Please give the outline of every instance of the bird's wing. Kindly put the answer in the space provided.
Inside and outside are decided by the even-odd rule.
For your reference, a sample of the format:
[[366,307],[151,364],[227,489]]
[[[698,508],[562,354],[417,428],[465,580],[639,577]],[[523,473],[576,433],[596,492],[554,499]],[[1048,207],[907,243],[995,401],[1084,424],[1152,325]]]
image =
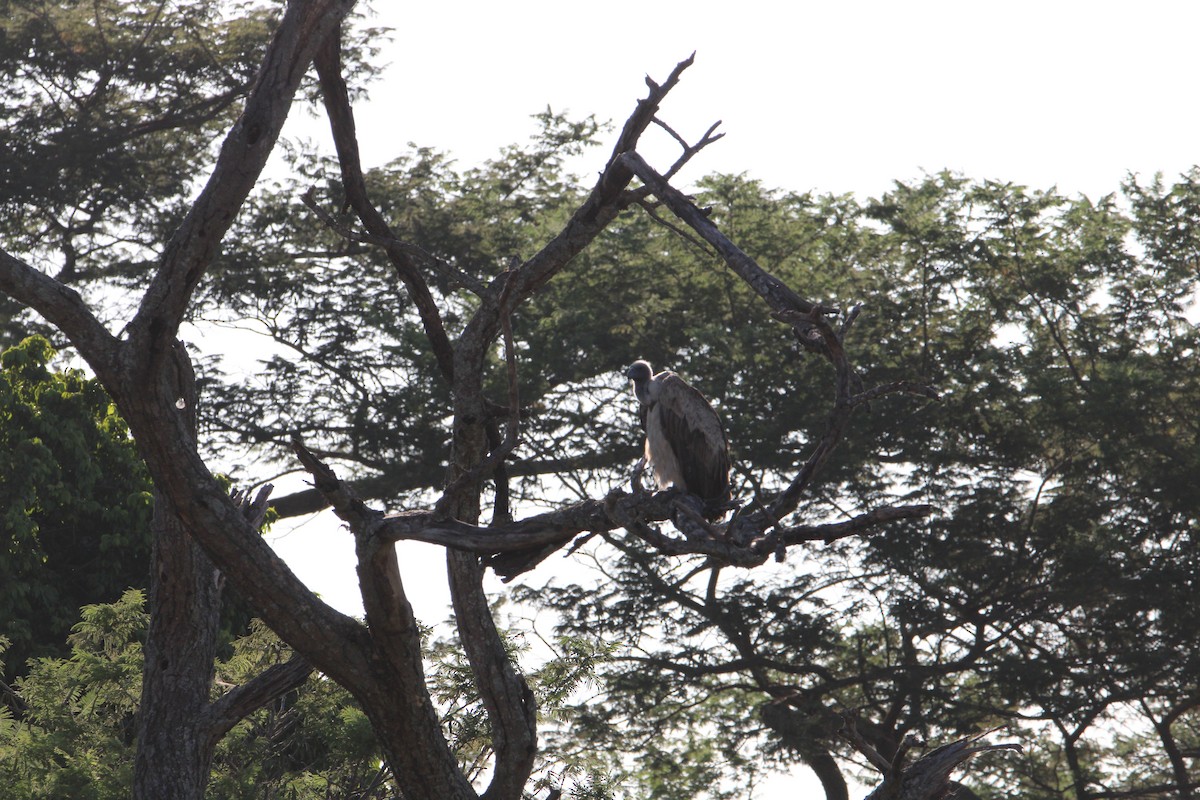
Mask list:
[[729,460],[727,439],[719,416],[701,393],[676,375],[668,374],[662,378],[658,398],[658,409],[665,437],[676,455],[688,491],[706,500],[727,500],[729,496]]

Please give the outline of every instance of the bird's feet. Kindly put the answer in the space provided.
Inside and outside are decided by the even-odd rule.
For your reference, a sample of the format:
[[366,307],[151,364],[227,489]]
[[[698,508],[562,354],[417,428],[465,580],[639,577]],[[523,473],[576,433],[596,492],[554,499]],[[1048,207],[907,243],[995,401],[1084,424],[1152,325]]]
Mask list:
[[635,495],[641,495],[646,493],[642,479],[647,463],[644,456],[635,463],[631,476],[630,483],[632,493]]

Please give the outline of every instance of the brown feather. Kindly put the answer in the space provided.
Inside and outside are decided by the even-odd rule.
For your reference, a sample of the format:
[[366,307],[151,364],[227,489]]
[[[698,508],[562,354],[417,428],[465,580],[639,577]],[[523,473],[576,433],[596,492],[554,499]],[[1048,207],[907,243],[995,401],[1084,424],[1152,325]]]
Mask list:
[[723,502],[729,500],[730,494],[728,443],[720,417],[701,393],[674,373],[662,373],[654,378],[658,384],[657,401],[652,412],[658,414],[666,442],[674,452],[686,490],[709,502]]

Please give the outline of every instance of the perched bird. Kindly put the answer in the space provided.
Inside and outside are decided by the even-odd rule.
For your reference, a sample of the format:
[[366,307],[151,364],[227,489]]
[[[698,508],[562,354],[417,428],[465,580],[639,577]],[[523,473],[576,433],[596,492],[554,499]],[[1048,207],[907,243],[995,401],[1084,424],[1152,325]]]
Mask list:
[[642,425],[646,433],[645,458],[660,489],[672,486],[698,496],[708,505],[725,504],[730,498],[730,466],[728,444],[720,417],[702,394],[673,372],[664,371],[654,376],[649,362],[638,360],[625,373],[631,379],[634,395],[641,405]]

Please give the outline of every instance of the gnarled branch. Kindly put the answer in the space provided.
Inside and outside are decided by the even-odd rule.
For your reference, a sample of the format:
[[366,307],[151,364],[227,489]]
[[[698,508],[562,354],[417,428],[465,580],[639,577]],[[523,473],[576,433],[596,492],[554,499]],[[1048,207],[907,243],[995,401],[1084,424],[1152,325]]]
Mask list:
[[881,507],[842,521],[761,531],[742,545],[720,535],[724,526],[714,525],[716,536],[675,537],[654,528],[651,523],[670,521],[678,512],[679,493],[671,490],[650,494],[613,490],[602,499],[588,499],[507,524],[482,526],[451,519],[434,511],[409,511],[385,515],[368,507],[319,459],[297,442],[296,451],[305,467],[314,475],[316,488],[324,493],[337,514],[358,533],[387,542],[406,540],[426,542],[486,556],[495,572],[508,580],[531,568],[555,550],[567,546],[576,536],[625,528],[666,555],[705,555],[734,566],[753,567],[766,562],[779,548],[815,541],[830,541],[856,535],[897,520],[926,517],[933,507],[924,504]]
[[950,775],[969,760],[982,753],[1007,750],[1022,751],[1021,745],[1014,743],[989,745],[977,743],[992,731],[987,731],[937,747],[917,760],[905,766],[905,759],[914,742],[907,739],[884,771],[884,781],[868,795],[866,800],[937,800],[947,796],[951,788]]

